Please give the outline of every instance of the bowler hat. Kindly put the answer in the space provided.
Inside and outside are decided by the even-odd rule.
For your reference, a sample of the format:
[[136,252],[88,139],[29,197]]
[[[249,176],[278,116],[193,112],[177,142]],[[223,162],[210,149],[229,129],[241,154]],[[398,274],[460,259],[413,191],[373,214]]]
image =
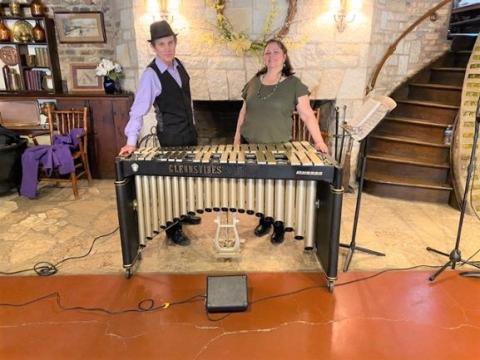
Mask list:
[[170,26],[167,21],[163,20],[162,21],[158,21],[151,24],[150,27],[150,35],[151,39],[149,40],[150,42],[163,37],[172,36],[176,36],[176,34],[175,34]]

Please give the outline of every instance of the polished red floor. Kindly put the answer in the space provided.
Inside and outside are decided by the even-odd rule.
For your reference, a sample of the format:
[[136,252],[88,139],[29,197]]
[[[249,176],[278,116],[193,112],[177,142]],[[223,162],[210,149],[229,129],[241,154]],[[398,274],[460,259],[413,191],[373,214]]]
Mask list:
[[[60,306],[54,296],[20,307],[0,306],[0,359],[52,359],[121,358],[150,359],[435,359],[478,359],[480,355],[480,279],[466,279],[453,272],[444,272],[434,284],[427,281],[428,272],[394,272],[344,286],[338,285],[350,280],[371,275],[367,273],[350,273],[341,275],[333,294],[326,290],[322,276],[315,273],[273,273],[249,274],[249,298],[252,303],[247,312],[233,314],[222,320],[212,321],[206,317],[203,297],[197,297],[188,302],[152,312],[134,312],[112,315],[100,311],[64,310],[59,307],[105,308],[113,312],[128,309],[135,309],[140,301],[147,298],[155,299],[155,306],[185,300],[205,293],[206,275],[184,275],[138,274],[128,281],[120,275],[100,276],[11,277],[0,278],[0,303],[20,304],[56,292],[60,295]],[[312,288],[288,296],[265,298],[306,288]],[[223,315],[213,314],[211,318],[218,319]]]

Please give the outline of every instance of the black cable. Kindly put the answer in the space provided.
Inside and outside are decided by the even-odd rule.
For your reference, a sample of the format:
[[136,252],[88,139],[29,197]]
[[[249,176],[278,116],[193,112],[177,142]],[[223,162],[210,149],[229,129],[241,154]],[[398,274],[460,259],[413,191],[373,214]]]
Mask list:
[[91,252],[97,240],[104,237],[109,236],[116,232],[120,228],[118,227],[112,231],[106,234],[100,235],[94,238],[90,247],[86,254],[79,256],[74,256],[65,258],[61,260],[55,264],[49,262],[43,261],[35,263],[33,267],[31,268],[10,272],[4,272],[0,271],[0,275],[14,275],[31,271],[35,271],[36,274],[40,276],[50,276],[56,274],[58,271],[58,266],[63,263],[75,259],[79,259],[87,257]]
[[[58,271],[58,266],[63,263],[71,260],[84,258],[88,256],[91,252],[97,240],[103,237],[109,236],[116,232],[120,228],[118,227],[112,231],[106,234],[95,237],[89,249],[86,254],[79,256],[74,256],[65,258],[54,264],[46,261],[42,261],[34,264],[35,265],[31,268],[10,272],[4,272],[0,271],[0,275],[14,275],[26,272],[33,271],[40,276],[50,276],[56,274]],[[174,221],[172,224],[165,228],[160,230],[158,234],[167,230],[179,223],[181,221]]]
[[69,307],[62,304],[61,301],[61,296],[59,292],[53,292],[46,295],[21,303],[16,304],[8,303],[0,303],[0,307],[21,307],[30,305],[37,302],[51,298],[55,298],[57,306],[64,311],[78,311],[97,312],[109,315],[117,315],[127,313],[134,313],[153,312],[167,309],[167,308],[179,305],[196,302],[206,297],[203,295],[196,295],[186,299],[169,303],[170,302],[165,302],[160,305],[155,305],[155,300],[150,298],[143,299],[138,303],[136,308],[133,308],[121,310],[111,310],[99,307],[90,308],[81,306],[73,306]]
[[[367,280],[381,275],[388,272],[397,271],[403,271],[410,270],[422,267],[435,268],[439,268],[442,266],[426,265],[418,265],[413,267],[403,268],[398,268],[386,269],[374,274],[370,276],[365,277],[349,281],[342,283],[336,284],[335,287],[349,285],[358,282]],[[250,305],[264,301],[293,295],[310,290],[320,288],[324,288],[326,285],[314,285],[307,287],[303,288],[289,292],[272,295],[257,299],[250,302]],[[231,312],[226,314],[221,317],[217,318],[211,318],[207,311],[207,316],[208,320],[213,321],[219,321],[224,319],[236,313]]]
[[[82,311],[99,312],[108,315],[115,315],[127,313],[136,313],[151,312],[168,309],[170,307],[184,304],[193,303],[206,298],[205,295],[198,294],[183,300],[172,302],[165,302],[160,305],[155,305],[155,300],[150,298],[143,299],[138,303],[136,308],[133,308],[115,311],[99,307],[90,308],[79,306],[68,307],[62,304],[59,292],[55,292],[21,303],[16,304],[8,303],[0,303],[0,307],[23,307],[50,298],[55,298],[58,307],[63,310],[68,311]],[[342,283],[336,284],[336,287],[348,285],[377,277],[388,272],[397,271],[406,271],[422,267],[437,268],[442,266],[430,265],[419,265],[410,267],[386,269],[369,276],[356,279]],[[324,285],[315,285],[288,292],[264,297],[251,301],[250,305],[260,302],[293,295],[310,290],[320,288],[324,288]],[[227,313],[218,318],[212,318],[207,311],[207,318],[211,321],[220,321],[234,314],[235,313]]]
[[421,264],[423,265],[418,265],[410,267],[404,268],[398,268],[386,269],[378,272],[372,275],[365,277],[341,283],[336,284],[335,287],[348,285],[354,283],[367,280],[373,278],[374,278],[388,272],[397,271],[406,271],[411,270],[422,267],[433,268],[439,268],[442,266],[438,265],[427,265]]

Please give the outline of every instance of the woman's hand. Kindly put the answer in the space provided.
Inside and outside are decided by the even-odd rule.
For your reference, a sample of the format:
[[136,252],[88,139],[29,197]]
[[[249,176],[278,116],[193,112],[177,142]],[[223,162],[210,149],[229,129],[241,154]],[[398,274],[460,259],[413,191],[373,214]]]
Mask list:
[[241,143],[241,138],[240,134],[236,133],[234,137],[234,139],[233,144],[236,145],[240,145]]
[[134,152],[136,150],[136,146],[132,145],[125,145],[120,149],[119,156],[127,156]]
[[328,147],[323,140],[314,144],[315,149],[323,153],[328,154],[329,150]]

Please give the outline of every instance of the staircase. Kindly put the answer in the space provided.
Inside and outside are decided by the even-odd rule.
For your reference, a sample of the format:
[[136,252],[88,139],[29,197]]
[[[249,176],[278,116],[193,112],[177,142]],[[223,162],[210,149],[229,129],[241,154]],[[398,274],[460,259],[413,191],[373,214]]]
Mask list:
[[412,200],[446,203],[452,200],[454,196],[450,178],[450,145],[443,144],[444,132],[448,125],[453,125],[455,118],[460,107],[462,88],[466,68],[475,38],[470,37],[456,37],[452,43],[452,50],[413,77],[392,94],[398,105],[380,124],[369,137],[365,182],[364,188],[366,192],[376,195]]

